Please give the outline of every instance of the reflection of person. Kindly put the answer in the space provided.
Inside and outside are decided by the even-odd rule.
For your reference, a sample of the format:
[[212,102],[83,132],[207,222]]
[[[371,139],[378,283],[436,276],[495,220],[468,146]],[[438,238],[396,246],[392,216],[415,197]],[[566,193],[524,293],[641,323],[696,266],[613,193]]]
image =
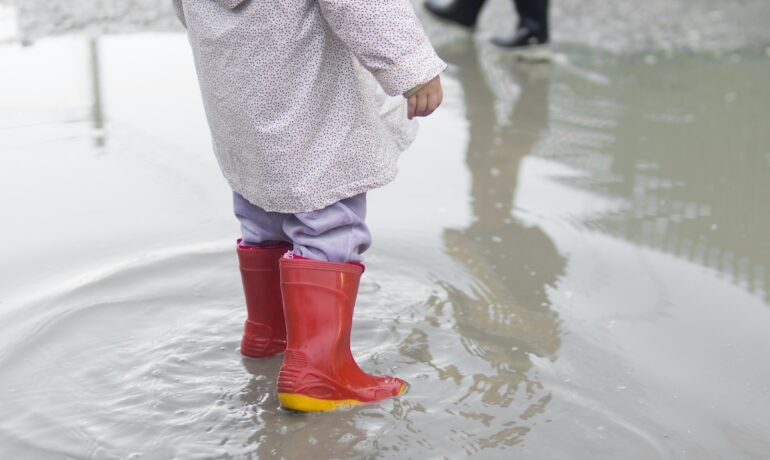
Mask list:
[[[548,12],[548,0],[514,0],[515,7],[519,16],[518,24],[512,36],[492,38],[492,42],[497,45],[524,52],[524,56],[535,58],[546,58],[548,55],[546,47],[549,41]],[[466,27],[471,27],[475,26],[479,13],[486,0],[452,0],[447,4],[441,4],[434,0],[428,0],[425,4],[426,9],[438,17],[445,19]]]
[[[442,92],[438,74],[446,67],[429,42],[411,6],[400,0],[365,2],[357,0],[302,0],[290,2],[263,2],[251,0],[173,0],[178,16],[187,29],[218,162],[234,193],[235,211],[244,234],[238,250],[249,315],[241,350],[248,357],[268,356],[286,350],[277,383],[282,407],[302,411],[320,411],[401,395],[407,386],[400,378],[367,375],[355,363],[349,349],[352,314],[362,270],[362,253],[370,246],[370,235],[365,222],[366,192],[394,180],[398,155],[411,140],[407,118],[429,115],[441,102]],[[407,103],[387,111],[375,85],[379,84],[389,96],[405,96]]]
[[[529,415],[543,410],[550,398],[540,390],[540,384],[526,373],[532,366],[531,355],[554,358],[560,345],[558,318],[550,306],[547,290],[563,270],[564,260],[545,232],[537,226],[527,226],[514,217],[513,210],[521,161],[532,150],[548,120],[549,67],[540,65],[514,66],[503,70],[512,73],[521,90],[509,123],[498,122],[495,110],[496,97],[485,83],[485,71],[480,64],[471,42],[464,50],[455,51],[441,49],[442,56],[456,66],[458,78],[463,88],[470,133],[466,159],[471,175],[472,224],[465,229],[445,229],[443,238],[449,255],[466,268],[473,277],[473,288],[468,292],[449,283],[441,283],[450,301],[459,333],[471,354],[489,363],[494,370],[473,375],[474,385],[468,389],[468,395],[478,394],[485,403],[485,412],[497,407],[504,408],[508,422],[512,416],[510,405],[516,400]],[[501,433],[480,434],[489,442],[515,444],[526,429],[507,424]],[[521,384],[526,388],[526,399],[516,396]]]
[[250,378],[237,394],[243,408],[251,409],[259,406],[259,410],[249,410],[249,418],[254,421],[251,425],[251,432],[239,450],[239,457],[263,459],[276,458],[299,459],[308,457],[308,448],[323,453],[324,458],[350,458],[357,445],[366,442],[369,434],[364,428],[357,426],[357,411],[346,411],[335,414],[334,423],[305,423],[298,419],[288,421],[283,411],[278,410],[271,404],[264,404],[265,395],[274,391],[274,382],[277,372],[268,360],[243,360],[244,367]]

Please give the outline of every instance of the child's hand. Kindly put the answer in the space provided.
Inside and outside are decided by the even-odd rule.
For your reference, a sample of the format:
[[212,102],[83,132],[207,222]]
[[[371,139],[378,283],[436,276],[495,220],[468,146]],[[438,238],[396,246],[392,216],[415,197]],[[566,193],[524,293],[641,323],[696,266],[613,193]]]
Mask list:
[[415,116],[422,117],[430,115],[441,103],[443,99],[443,93],[439,75],[436,76],[416,92],[408,98],[408,119],[412,120]]

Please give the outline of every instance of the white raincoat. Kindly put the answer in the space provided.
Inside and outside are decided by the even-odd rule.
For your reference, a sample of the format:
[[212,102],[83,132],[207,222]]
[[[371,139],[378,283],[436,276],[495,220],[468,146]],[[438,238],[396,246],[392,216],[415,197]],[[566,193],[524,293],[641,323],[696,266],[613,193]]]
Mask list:
[[417,125],[407,121],[403,93],[432,79],[447,67],[431,46],[408,0],[174,0],[178,15],[187,28],[216,155],[224,175],[232,189],[252,203],[268,211],[294,213],[315,210],[388,183],[396,177],[398,156],[413,140]]

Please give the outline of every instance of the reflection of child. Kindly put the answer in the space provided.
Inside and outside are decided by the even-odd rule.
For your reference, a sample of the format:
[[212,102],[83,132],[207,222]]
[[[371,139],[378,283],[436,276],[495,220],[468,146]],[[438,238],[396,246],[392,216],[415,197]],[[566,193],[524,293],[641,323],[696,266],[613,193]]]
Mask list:
[[[396,157],[411,141],[408,118],[428,115],[441,104],[442,94],[439,74],[446,67],[431,46],[407,0],[277,0],[268,2],[249,0],[173,0],[180,19],[187,28],[216,155],[224,175],[233,190],[235,211],[244,235],[237,248],[248,311],[241,351],[248,357],[263,357],[286,351],[277,382],[281,406],[299,411],[321,411],[401,395],[407,386],[400,378],[367,375],[355,364],[349,346],[352,313],[363,268],[361,256],[372,240],[365,222],[366,192],[390,182],[397,175]],[[405,95],[407,103],[399,112],[383,109],[385,100],[374,80],[390,96]]]

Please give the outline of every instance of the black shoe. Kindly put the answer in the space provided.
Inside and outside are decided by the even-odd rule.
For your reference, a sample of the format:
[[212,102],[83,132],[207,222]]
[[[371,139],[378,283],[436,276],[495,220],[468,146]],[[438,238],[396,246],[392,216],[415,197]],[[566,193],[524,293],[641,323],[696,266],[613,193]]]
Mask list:
[[484,3],[484,0],[454,0],[445,6],[441,6],[434,0],[427,0],[424,5],[426,9],[434,15],[438,17],[468,28],[474,27],[479,13]]
[[536,60],[550,60],[550,50],[548,44],[548,38],[547,31],[530,25],[521,25],[511,37],[496,37],[491,40],[493,44],[503,47],[520,54],[522,58]]

